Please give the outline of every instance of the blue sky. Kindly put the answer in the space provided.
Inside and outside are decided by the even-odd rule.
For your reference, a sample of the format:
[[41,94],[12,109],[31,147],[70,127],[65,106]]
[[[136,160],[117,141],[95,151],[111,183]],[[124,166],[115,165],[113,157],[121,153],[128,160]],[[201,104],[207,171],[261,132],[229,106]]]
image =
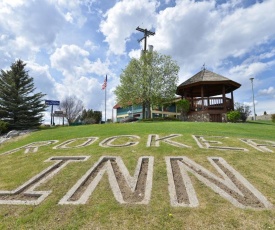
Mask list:
[[[112,117],[112,107],[117,103],[113,92],[119,83],[119,76],[132,57],[138,57],[143,44],[136,41],[144,35],[136,30],[137,26],[155,31],[155,36],[150,36],[147,43],[154,46],[154,50],[171,56],[180,65],[179,84],[200,71],[204,63],[208,69],[238,82],[243,85],[234,93],[235,102],[245,103],[252,106],[252,90],[250,78],[254,77],[254,88],[256,108],[256,113],[261,116],[265,110],[268,114],[275,113],[275,12],[275,0],[202,0],[198,1],[190,0],[173,1],[169,0],[126,0],[122,1],[94,0],[0,0],[0,69],[7,69],[15,60],[19,58],[26,62],[30,77],[34,78],[36,88],[40,92],[47,94],[45,99],[60,100],[69,95],[75,95],[84,102],[85,109],[102,110],[104,118],[104,93],[101,89],[106,74],[108,75],[107,98],[107,119]],[[49,113],[45,113],[45,121],[49,121]]]

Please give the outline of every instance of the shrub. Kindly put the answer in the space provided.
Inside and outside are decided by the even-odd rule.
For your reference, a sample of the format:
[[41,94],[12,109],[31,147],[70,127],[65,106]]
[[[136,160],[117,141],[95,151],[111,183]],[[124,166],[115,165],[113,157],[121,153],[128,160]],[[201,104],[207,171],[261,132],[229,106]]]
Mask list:
[[275,114],[272,114],[271,117],[272,122],[275,122]]
[[227,113],[227,117],[228,121],[233,122],[238,122],[236,121],[240,120],[241,116],[241,113],[238,111],[231,111]]
[[0,134],[3,133],[5,133],[8,129],[8,123],[0,120]]
[[246,122],[246,121],[248,117],[251,113],[250,106],[238,103],[235,103],[235,110],[240,112],[240,120],[241,118],[242,122]]
[[190,107],[190,103],[189,101],[185,99],[182,99],[177,102],[176,103],[176,104],[178,108],[181,113],[180,118],[181,120],[186,121],[187,119],[187,114],[189,111]]

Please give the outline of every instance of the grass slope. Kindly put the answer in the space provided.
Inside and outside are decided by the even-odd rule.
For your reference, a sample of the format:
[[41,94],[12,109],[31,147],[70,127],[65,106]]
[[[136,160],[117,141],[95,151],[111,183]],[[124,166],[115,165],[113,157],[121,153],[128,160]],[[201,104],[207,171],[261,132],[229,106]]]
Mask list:
[[[254,210],[237,208],[197,180],[194,176],[190,176],[196,191],[200,206],[196,208],[171,207],[170,201],[165,160],[164,156],[186,156],[218,175],[207,159],[208,156],[222,157],[264,195],[275,206],[275,149],[273,148],[274,153],[262,153],[241,142],[237,138],[248,138],[275,141],[275,125],[270,122],[251,122],[242,124],[218,123],[153,122],[152,123],[114,124],[68,127],[60,127],[38,131],[24,137],[4,143],[0,147],[0,154],[33,142],[49,140],[57,140],[61,143],[66,140],[83,137],[99,137],[97,141],[90,146],[66,150],[62,149],[56,150],[51,148],[55,145],[40,147],[37,153],[24,154],[24,149],[9,155],[0,155],[0,190],[13,190],[53,163],[43,161],[52,156],[91,156],[87,161],[68,164],[64,169],[47,182],[41,185],[37,190],[52,190],[51,194],[39,205],[35,206],[13,205],[0,205],[0,229],[275,229],[275,208],[270,210]],[[153,186],[150,203],[146,205],[121,205],[116,201],[112,192],[106,175],[85,205],[58,205],[59,201],[67,192],[101,156],[121,156],[131,175],[133,175],[139,156],[154,156]],[[250,152],[234,151],[224,151],[212,149],[200,149],[192,137],[192,134],[210,136],[226,136],[230,138],[224,141],[224,145],[248,148]],[[136,135],[140,137],[139,145],[130,147],[117,147],[103,148],[98,145],[105,138],[120,135]],[[183,134],[174,140],[193,147],[189,149],[175,147],[162,142],[160,147],[146,147],[147,140],[149,134],[157,134],[161,136],[172,134]],[[123,143],[126,139],[121,138],[115,144]]]

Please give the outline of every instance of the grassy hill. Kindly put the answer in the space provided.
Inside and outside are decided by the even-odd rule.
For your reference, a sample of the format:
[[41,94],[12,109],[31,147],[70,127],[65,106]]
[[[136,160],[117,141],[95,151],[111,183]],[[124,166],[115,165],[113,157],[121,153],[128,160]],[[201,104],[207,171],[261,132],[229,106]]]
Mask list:
[[[51,157],[87,156],[90,157],[84,161],[69,162],[64,168],[61,164],[52,169],[56,174],[47,180],[40,183],[34,190],[39,191],[52,191],[39,205],[9,204],[0,204],[0,229],[275,229],[275,147],[266,147],[272,151],[260,151],[241,141],[239,138],[255,140],[260,144],[274,145],[275,139],[275,123],[261,122],[236,123],[158,122],[119,124],[93,125],[69,127],[62,127],[40,130],[19,138],[11,140],[0,145],[0,200],[36,200],[37,197],[22,195],[22,191],[14,195],[3,195],[4,191],[12,191],[22,185],[35,176],[53,165],[54,161],[44,162]],[[181,157],[185,156],[221,178],[218,172],[208,161],[206,157],[221,157],[259,191],[274,206],[270,208],[241,208],[237,207],[197,179],[192,173],[188,173],[200,204],[196,207],[175,207],[171,205],[168,184],[166,157]],[[120,157],[132,177],[133,176],[140,157],[148,156],[154,158],[151,196],[148,204],[136,204],[130,197],[124,205],[118,202],[111,188],[107,173],[105,173],[97,186],[85,204],[59,204],[60,201],[77,182],[103,156]],[[190,147],[178,147],[160,140],[160,146],[147,147],[149,134],[158,134],[160,139],[172,134],[182,134],[169,139],[173,141]],[[90,145],[79,147],[75,147],[85,142],[87,137],[96,137]],[[22,147],[38,141],[41,146],[36,150],[30,147]],[[73,143],[63,144],[63,148],[52,148],[74,138],[79,138]],[[203,147],[208,143],[212,148],[200,148],[197,142],[192,135],[196,135]],[[85,191],[92,179],[83,184],[78,193]],[[232,149],[221,150],[221,147],[235,147],[248,149],[247,151]],[[121,174],[118,181],[120,185],[126,182]],[[120,146],[129,142],[136,143],[127,147]],[[48,145],[43,145],[50,140],[59,141]],[[110,161],[113,168],[118,167],[115,163]],[[105,139],[117,136],[109,142]],[[50,176],[50,172],[44,174],[44,177]],[[133,135],[138,137],[129,137],[124,135]],[[13,152],[8,152],[17,148],[21,148]],[[141,196],[138,191],[135,197]],[[26,149],[30,149],[28,153],[24,153]],[[95,171],[93,179],[97,176]]]

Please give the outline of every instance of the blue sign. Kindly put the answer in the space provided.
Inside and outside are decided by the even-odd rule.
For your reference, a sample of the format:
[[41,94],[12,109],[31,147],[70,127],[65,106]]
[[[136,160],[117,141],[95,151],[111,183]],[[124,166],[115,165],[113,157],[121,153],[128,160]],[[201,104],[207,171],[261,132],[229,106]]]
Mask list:
[[60,105],[60,101],[49,100],[45,100],[45,104],[48,105]]

